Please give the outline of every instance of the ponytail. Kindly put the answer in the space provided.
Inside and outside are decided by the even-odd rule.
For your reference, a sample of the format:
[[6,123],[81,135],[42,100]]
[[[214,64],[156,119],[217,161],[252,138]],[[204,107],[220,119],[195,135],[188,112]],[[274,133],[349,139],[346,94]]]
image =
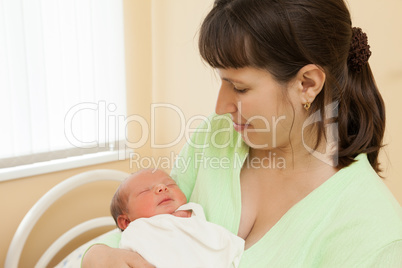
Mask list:
[[341,93],[341,98],[339,110],[339,136],[340,140],[339,149],[339,162],[340,166],[346,166],[350,164],[355,156],[361,153],[366,153],[370,163],[377,173],[381,171],[379,166],[378,159],[379,151],[383,145],[383,138],[385,127],[385,109],[383,100],[376,85],[368,60],[371,55],[370,47],[368,44],[367,35],[359,28],[354,27],[352,30],[352,37],[348,60],[348,77],[345,84],[344,89]]

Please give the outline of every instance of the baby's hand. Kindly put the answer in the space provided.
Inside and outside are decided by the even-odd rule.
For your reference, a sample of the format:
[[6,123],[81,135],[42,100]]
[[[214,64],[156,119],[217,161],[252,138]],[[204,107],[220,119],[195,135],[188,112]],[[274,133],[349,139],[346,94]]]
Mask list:
[[178,217],[185,217],[183,218],[190,217],[191,217],[192,211],[193,210],[178,210],[180,211],[176,211],[171,214]]

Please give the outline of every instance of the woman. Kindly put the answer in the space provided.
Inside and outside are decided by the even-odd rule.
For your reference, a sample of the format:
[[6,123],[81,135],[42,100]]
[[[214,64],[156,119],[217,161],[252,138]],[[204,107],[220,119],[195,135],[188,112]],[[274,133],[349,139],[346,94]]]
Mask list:
[[[216,69],[222,80],[216,107],[216,114],[203,124],[182,150],[180,159],[191,165],[187,168],[176,168],[171,172],[189,201],[200,203],[204,209],[208,220],[220,224],[246,240],[245,248],[240,267],[402,267],[402,209],[377,175],[380,171],[378,156],[382,143],[385,124],[385,111],[383,101],[376,86],[368,61],[371,54],[366,35],[358,28],[352,27],[349,11],[342,0],[216,0],[213,8],[202,23],[198,48],[204,60]],[[145,261],[137,254],[110,248],[105,245],[97,245],[90,249],[84,259],[84,268],[88,265],[120,263],[134,267]]]

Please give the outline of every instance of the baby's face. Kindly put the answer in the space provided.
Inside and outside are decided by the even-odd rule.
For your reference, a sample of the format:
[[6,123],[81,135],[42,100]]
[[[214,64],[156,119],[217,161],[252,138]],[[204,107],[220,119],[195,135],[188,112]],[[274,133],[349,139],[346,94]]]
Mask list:
[[150,170],[144,170],[131,176],[127,181],[123,189],[127,197],[127,202],[128,216],[130,221],[140,218],[146,218],[161,214],[171,214],[179,207],[187,202],[185,195],[170,176],[161,170],[157,170],[153,172]]

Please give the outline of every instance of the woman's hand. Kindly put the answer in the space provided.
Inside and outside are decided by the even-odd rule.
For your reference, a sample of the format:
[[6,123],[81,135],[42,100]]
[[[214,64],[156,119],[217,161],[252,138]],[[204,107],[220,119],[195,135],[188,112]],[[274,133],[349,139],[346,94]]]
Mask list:
[[179,210],[181,211],[176,211],[172,213],[173,216],[180,217],[185,217],[183,218],[191,217],[192,211],[193,210]]
[[103,267],[115,267],[124,268],[128,267],[132,268],[143,267],[154,267],[137,253],[135,252],[123,249],[113,248],[101,244],[97,244],[92,246],[86,253],[82,262],[82,268]]

